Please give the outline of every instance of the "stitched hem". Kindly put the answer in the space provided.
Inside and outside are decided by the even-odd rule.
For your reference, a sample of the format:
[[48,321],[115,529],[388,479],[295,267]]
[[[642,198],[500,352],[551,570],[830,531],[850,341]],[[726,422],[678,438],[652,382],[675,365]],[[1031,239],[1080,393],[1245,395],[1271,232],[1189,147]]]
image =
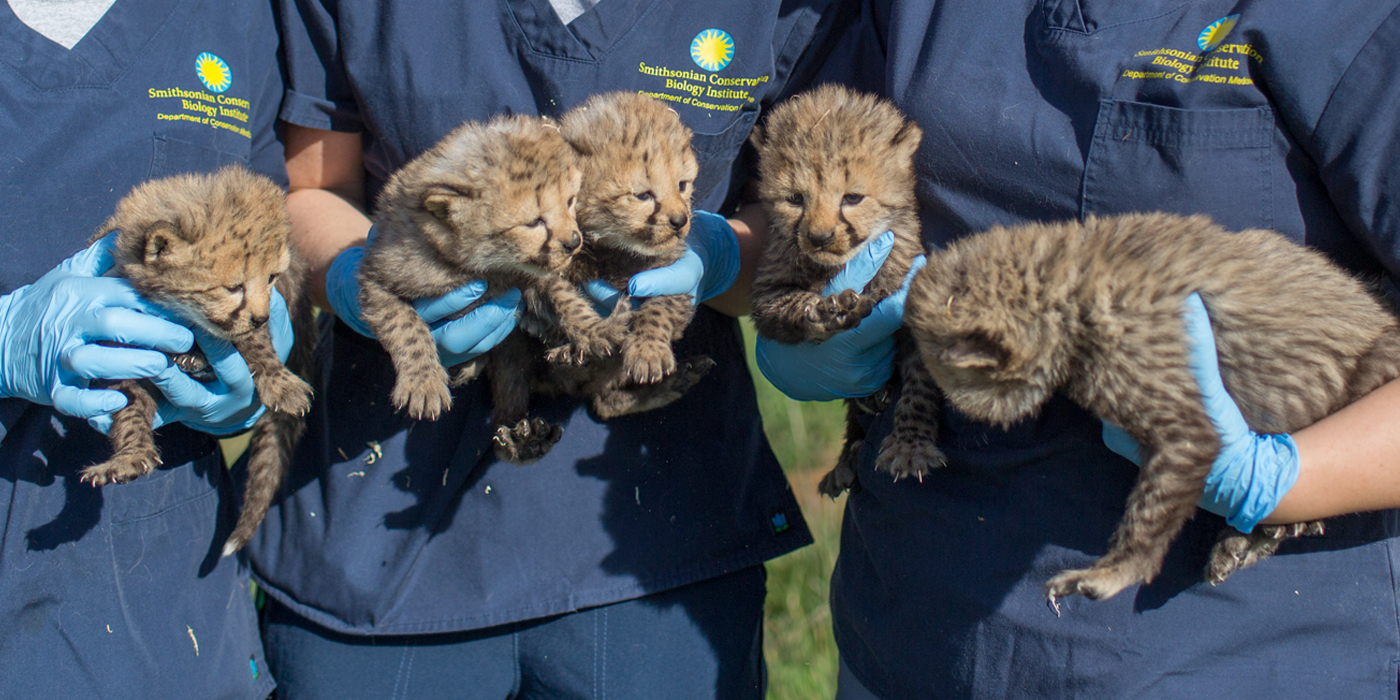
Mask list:
[[812,543],[812,538],[805,529],[799,535],[784,543],[752,548],[741,553],[675,572],[658,574],[637,582],[611,588],[574,593],[564,598],[557,598],[518,608],[433,620],[361,626],[350,626],[334,615],[301,603],[254,572],[253,577],[267,594],[299,615],[328,629],[342,634],[363,635],[425,634],[468,631],[572,612],[633,599],[717,577],[759,564]]

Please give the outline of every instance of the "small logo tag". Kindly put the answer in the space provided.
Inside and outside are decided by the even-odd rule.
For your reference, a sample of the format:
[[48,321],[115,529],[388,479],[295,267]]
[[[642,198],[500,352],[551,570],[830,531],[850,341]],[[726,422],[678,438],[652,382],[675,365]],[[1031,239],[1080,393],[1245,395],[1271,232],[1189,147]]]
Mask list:
[[770,524],[774,535],[778,535],[788,530],[790,526],[785,511],[780,510],[770,516]]
[[733,58],[735,44],[731,36],[722,30],[713,28],[702,31],[693,39],[690,49],[690,53],[693,60],[698,66],[707,71],[715,72],[727,67]]
[[225,61],[216,55],[205,51],[196,57],[196,72],[199,79],[206,88],[216,93],[221,93],[227,90],[231,84],[231,69]]
[[1235,26],[1240,17],[1239,13],[1220,18],[1206,27],[1200,34],[1197,41],[1199,47],[1202,51],[1209,52],[1219,46],[1228,36]]

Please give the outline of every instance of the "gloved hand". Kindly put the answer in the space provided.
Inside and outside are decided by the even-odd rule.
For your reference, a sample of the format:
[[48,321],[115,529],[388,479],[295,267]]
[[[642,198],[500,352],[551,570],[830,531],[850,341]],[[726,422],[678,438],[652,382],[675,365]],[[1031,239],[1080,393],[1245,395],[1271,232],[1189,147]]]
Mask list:
[[[256,396],[252,375],[246,363],[231,343],[214,337],[195,325],[192,331],[216,378],[213,382],[202,383],[187,375],[172,363],[151,379],[164,396],[156,396],[157,411],[152,428],[158,428],[170,422],[181,422],[193,428],[216,436],[229,435],[249,429],[266,409]],[[271,297],[268,326],[273,345],[280,359],[285,362],[293,345],[294,337],[286,302],[275,289]],[[89,424],[105,434],[111,427],[110,413],[89,419]]]
[[[783,344],[759,336],[756,346],[756,363],[766,378],[785,394],[796,400],[825,400],[867,396],[879,390],[891,377],[895,352],[893,334],[902,326],[904,303],[912,276],[927,263],[923,255],[914,261],[901,289],[877,304],[872,311],[857,327],[837,334],[820,344],[805,343]],[[894,233],[886,232],[872,241],[852,259],[824,289],[823,294],[831,295],[848,289],[861,290],[874,277],[893,248]]]
[[[1221,448],[1207,478],[1199,507],[1225,517],[1229,525],[1246,533],[1271,513],[1298,478],[1300,464],[1296,445],[1290,435],[1260,435],[1250,429],[1238,407],[1228,393],[1221,379],[1214,340],[1207,311],[1199,295],[1194,293],[1186,299],[1184,316],[1191,344],[1190,366],[1202,393],[1206,411],[1220,436]],[[1115,425],[1104,423],[1102,440],[1113,451],[1140,465],[1140,447],[1127,433]]]
[[[474,303],[487,291],[486,282],[473,281],[458,289],[440,296],[416,300],[414,306],[418,313],[430,326],[443,365],[448,367],[465,362],[489,350],[506,337],[515,327],[521,294],[516,288],[488,301],[460,318],[442,321]],[[342,252],[332,263],[326,275],[326,293],[332,309],[339,319],[360,334],[371,338],[376,337],[363,320],[360,312],[358,271],[364,255],[364,247],[352,247]]]
[[[52,405],[61,413],[86,419],[119,410],[127,401],[119,391],[88,388],[90,379],[133,379],[155,376],[171,365],[164,352],[186,352],[195,341],[189,329],[160,317],[159,311],[139,297],[126,280],[100,276],[112,267],[113,233],[67,259],[30,285],[23,286],[0,298],[0,396],[21,398],[42,405]],[[100,340],[139,347],[112,347],[98,344]]]
[[[648,297],[688,293],[697,304],[708,300],[728,290],[734,283],[739,273],[740,261],[738,241],[732,228],[723,216],[695,209],[692,213],[690,231],[686,239],[688,250],[683,257],[671,265],[638,273],[629,280],[628,293],[634,297]],[[601,313],[606,314],[614,307],[620,292],[600,280],[594,280],[583,287]]]

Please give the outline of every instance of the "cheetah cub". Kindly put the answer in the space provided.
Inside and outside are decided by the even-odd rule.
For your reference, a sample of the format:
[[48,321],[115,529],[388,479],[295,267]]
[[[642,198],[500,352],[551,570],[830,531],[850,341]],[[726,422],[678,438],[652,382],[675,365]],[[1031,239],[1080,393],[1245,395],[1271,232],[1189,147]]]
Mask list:
[[[1159,213],[1092,218],[1085,221],[1000,228],[959,240],[933,257],[912,283],[905,317],[932,376],[954,406],[976,418],[1005,426],[1037,413],[1053,392],[1060,391],[1099,417],[1123,427],[1143,448],[1144,462],[1107,554],[1087,569],[1062,572],[1047,582],[1047,596],[1081,594],[1098,600],[1155,577],[1172,540],[1193,513],[1220,443],[1189,368],[1183,300],[1198,291],[1209,310],[1224,384],[1254,431],[1280,434],[1303,428],[1400,375],[1400,326],[1361,284],[1322,256],[1268,230],[1228,232],[1204,217],[1183,217]],[[1284,538],[1323,531],[1320,523],[1259,527],[1248,536],[1225,527],[1204,573],[1214,583],[1272,553]]]
[[[495,297],[511,287],[547,299],[558,319],[557,328],[570,347],[563,351],[578,357],[606,356],[615,351],[625,330],[625,313],[611,324],[601,319],[583,294],[561,277],[583,245],[574,212],[581,176],[572,147],[561,136],[557,127],[538,117],[499,117],[487,123],[466,122],[392,176],[377,199],[376,236],[369,242],[360,271],[360,302],[364,319],[391,357],[397,373],[391,401],[415,419],[435,419],[452,405],[448,372],[442,367],[428,325],[415,313],[411,300],[443,294],[476,279],[488,283],[487,297]],[[469,380],[484,370],[490,370],[498,456],[516,462],[534,460],[557,441],[562,430],[539,419],[528,420],[528,380],[513,372],[512,341],[455,370],[454,386]]]
[[[879,301],[899,290],[921,248],[913,159],[923,132],[888,102],[832,84],[796,96],[777,107],[753,139],[759,151],[759,194],[772,226],[753,286],[752,320],[758,333],[781,343],[822,342],[859,324]],[[904,331],[897,334],[897,364],[904,391],[895,409],[893,431],[881,445],[876,467],[896,476],[920,476],[946,463],[936,444],[939,398]],[[870,400],[847,400],[846,440],[835,469],[822,480],[819,491],[833,498],[856,485],[855,460],[866,434],[855,418],[860,413],[884,410],[889,386]],[[823,288],[868,241],[886,231],[895,232],[894,250],[864,290],[822,295]]]
[[[583,174],[577,210],[585,247],[563,276],[577,285],[597,278],[623,290],[634,273],[675,263],[684,254],[691,221],[691,192],[698,168],[690,143],[692,134],[672,109],[653,99],[633,93],[617,92],[596,95],[561,117],[561,133],[578,153]],[[551,365],[544,371],[555,389],[592,398],[593,411],[602,419],[658,408],[679,398],[715,365],[706,355],[688,358],[678,364],[672,349],[694,316],[694,303],[687,294],[647,298],[632,312],[618,356],[601,358],[574,366],[556,352],[550,353]]]
[[[128,279],[139,294],[233,345],[249,366],[259,398],[269,409],[255,422],[249,446],[248,479],[243,510],[223,552],[226,557],[243,546],[261,523],[287,471],[293,449],[303,430],[302,416],[310,406],[312,389],[303,378],[310,377],[315,330],[309,298],[303,291],[305,268],[289,243],[291,224],[282,190],[269,179],[232,165],[212,174],[182,175],[145,182],[117,203],[114,215],[103,224],[94,240],[117,230],[113,273]],[[109,461],[84,469],[81,479],[95,485],[126,482],[147,473],[160,461],[152,430],[158,391],[148,380],[115,382],[129,404],[114,415],[109,435],[115,452]],[[296,339],[287,367],[277,358],[267,326],[274,286],[287,302]],[[204,355],[197,349],[172,358],[182,369],[201,381],[215,378]]]

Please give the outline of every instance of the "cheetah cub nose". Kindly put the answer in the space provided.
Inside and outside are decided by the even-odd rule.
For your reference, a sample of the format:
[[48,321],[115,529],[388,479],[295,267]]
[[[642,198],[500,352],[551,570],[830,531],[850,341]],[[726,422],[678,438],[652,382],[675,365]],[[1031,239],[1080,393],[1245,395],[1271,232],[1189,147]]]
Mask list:
[[579,231],[574,231],[569,239],[561,243],[562,247],[568,252],[572,252],[578,249],[582,243],[582,238]]
[[808,233],[809,240],[816,246],[823,246],[831,242],[834,238],[835,233],[833,229],[832,231],[822,231],[824,232],[813,231]]
[[683,213],[671,215],[669,218],[670,227],[678,231],[683,228],[688,222],[688,216]]

